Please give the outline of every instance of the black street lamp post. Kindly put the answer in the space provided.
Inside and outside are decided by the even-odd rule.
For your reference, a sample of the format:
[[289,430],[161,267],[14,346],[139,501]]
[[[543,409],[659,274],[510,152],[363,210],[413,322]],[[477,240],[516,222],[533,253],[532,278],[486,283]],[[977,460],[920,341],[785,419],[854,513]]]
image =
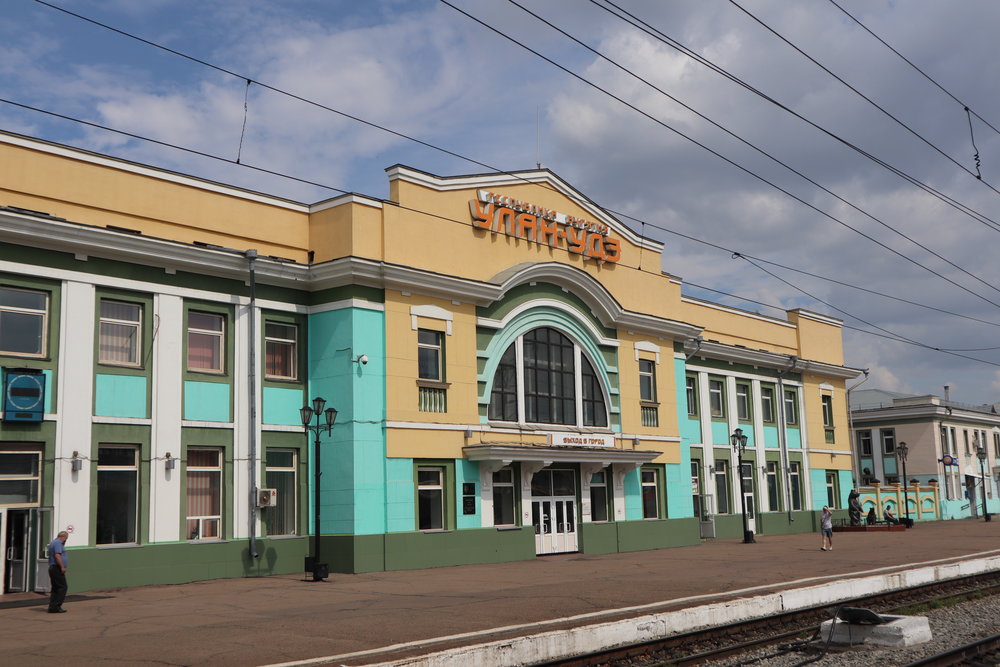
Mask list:
[[987,522],[991,521],[991,516],[987,510],[986,498],[987,480],[985,472],[985,464],[987,457],[987,453],[985,443],[980,442],[977,451],[977,456],[980,462],[981,470],[982,492],[981,491],[982,503],[982,508],[984,519]]
[[909,481],[907,477],[906,468],[906,463],[908,452],[908,446],[903,440],[897,445],[896,453],[902,464],[904,491],[904,512],[907,525],[909,525],[908,494]]
[[754,534],[749,528],[746,505],[746,499],[743,470],[743,454],[747,445],[748,437],[744,435],[742,429],[737,428],[731,436],[731,442],[733,449],[738,454],[738,471],[742,513],[742,519],[744,536],[743,543],[755,543]]
[[[305,570],[313,573],[313,581],[322,581],[328,577],[328,564],[320,562],[320,479],[321,475],[320,460],[320,437],[321,433],[331,434],[337,415],[337,410],[331,407],[324,410],[326,403],[325,398],[317,397],[312,400],[312,406],[305,406],[300,409],[301,422],[307,434],[315,433],[314,446],[314,534],[313,555],[306,558]],[[325,417],[325,424],[321,424],[321,415]],[[315,417],[315,424],[311,423]]]

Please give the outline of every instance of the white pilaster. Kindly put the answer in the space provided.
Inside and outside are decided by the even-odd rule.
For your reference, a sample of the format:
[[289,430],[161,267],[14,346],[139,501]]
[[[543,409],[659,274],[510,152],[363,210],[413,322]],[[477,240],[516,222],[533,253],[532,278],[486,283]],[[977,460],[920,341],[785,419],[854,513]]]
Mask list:
[[[152,421],[150,467],[150,513],[149,540],[153,542],[167,542],[180,540],[182,469],[180,461],[182,457],[183,375],[184,364],[183,353],[183,301],[182,297],[157,294],[154,298],[154,330],[152,364]],[[168,454],[171,459],[178,459],[173,469],[166,469]]]
[[[97,462],[91,460],[94,373],[95,290],[94,285],[68,281],[63,283],[61,304],[57,416],[54,464],[54,533],[65,529],[71,533],[71,544],[77,546],[89,544],[89,526],[92,466]],[[74,451],[83,464],[81,470],[74,473],[71,468]]]

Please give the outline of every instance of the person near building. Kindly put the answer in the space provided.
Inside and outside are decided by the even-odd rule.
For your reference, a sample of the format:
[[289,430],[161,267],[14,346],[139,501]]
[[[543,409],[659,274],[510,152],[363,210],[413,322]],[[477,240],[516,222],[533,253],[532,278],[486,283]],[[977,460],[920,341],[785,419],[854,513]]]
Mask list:
[[65,548],[65,544],[68,538],[68,531],[61,531],[49,545],[48,550],[49,576],[51,589],[48,613],[65,613],[62,604],[65,598],[68,588],[66,573],[68,566],[68,560]]
[[895,516],[890,505],[886,505],[884,512],[884,518],[887,523],[893,525],[898,524],[899,520]]
[[821,549],[821,550],[826,551],[832,550],[832,534],[833,530],[832,519],[832,512],[828,506],[824,506],[821,515],[821,531],[823,543]]

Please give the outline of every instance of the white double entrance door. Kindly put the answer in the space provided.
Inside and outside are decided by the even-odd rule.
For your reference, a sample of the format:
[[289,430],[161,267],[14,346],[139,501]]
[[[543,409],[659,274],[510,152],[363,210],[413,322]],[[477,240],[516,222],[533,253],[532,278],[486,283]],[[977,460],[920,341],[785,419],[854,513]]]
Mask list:
[[574,470],[564,469],[544,469],[534,473],[531,482],[531,515],[535,533],[536,553],[541,554],[572,552],[578,551],[576,503],[576,474]]

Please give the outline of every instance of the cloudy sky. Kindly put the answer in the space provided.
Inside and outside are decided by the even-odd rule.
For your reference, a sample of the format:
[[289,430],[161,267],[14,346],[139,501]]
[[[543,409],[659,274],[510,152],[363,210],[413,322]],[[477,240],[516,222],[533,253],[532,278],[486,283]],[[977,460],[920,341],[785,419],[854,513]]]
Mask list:
[[[0,1],[0,99],[0,128],[312,203],[346,190],[387,197],[384,168],[397,162],[442,175],[531,168],[539,161],[637,230],[666,243],[663,269],[684,279],[690,294],[776,315],[772,307],[809,309],[844,319],[847,364],[872,371],[864,387],[940,395],[950,384],[952,399],[976,404],[1000,400],[1000,134],[1000,45],[995,38],[1000,6],[995,0],[891,0],[494,0],[283,0],[52,0],[52,4],[213,65],[218,69],[152,47],[32,0]],[[11,101],[223,158],[215,160],[17,107]],[[239,161],[332,188],[328,189],[230,164]]]

